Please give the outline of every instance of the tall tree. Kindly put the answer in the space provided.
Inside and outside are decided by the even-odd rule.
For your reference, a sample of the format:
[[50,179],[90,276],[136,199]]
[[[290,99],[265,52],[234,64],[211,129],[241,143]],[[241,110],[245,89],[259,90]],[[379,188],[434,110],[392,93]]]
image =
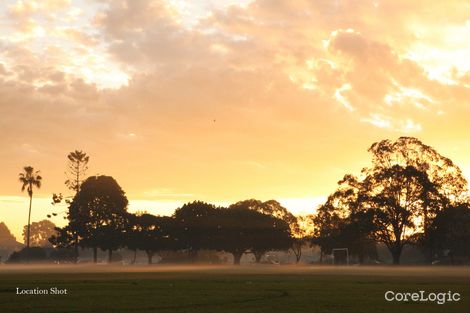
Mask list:
[[374,222],[376,230],[374,234],[377,241],[384,243],[387,247],[392,255],[394,264],[399,264],[402,251],[404,246],[416,242],[415,234],[419,226],[415,219],[422,215],[424,204],[430,192],[436,195],[436,190],[426,173],[419,170],[412,166],[403,167],[399,165],[393,165],[393,166],[369,173],[363,181],[364,207],[374,210],[375,214]]
[[[65,185],[76,194],[80,189],[80,187],[86,176],[86,172],[88,169],[89,156],[81,150],[77,150],[70,152],[67,156],[67,170],[65,173],[68,179],[65,181]],[[61,203],[65,199],[62,193],[57,194],[53,192],[52,200],[52,204],[57,204]],[[65,200],[68,204],[71,197],[66,197]]]
[[70,205],[68,215],[69,223],[66,227],[78,238],[78,241],[81,246],[92,248],[94,256],[93,259],[96,264],[97,258],[97,249],[108,250],[109,261],[111,261],[112,251],[124,245],[125,234],[128,216],[127,210],[128,200],[123,191],[114,178],[102,175],[100,176],[92,176],[86,179],[81,186],[80,190],[76,195]]
[[[388,184],[390,193],[387,199],[395,201],[395,211],[400,211],[403,218],[406,213],[410,215],[411,222],[395,222],[395,230],[399,229],[399,224],[417,234],[409,238],[413,243],[421,236],[421,242],[429,242],[429,228],[432,221],[438,213],[445,209],[456,205],[464,201],[468,195],[467,182],[458,166],[453,163],[450,159],[440,154],[433,148],[412,137],[400,137],[396,141],[384,140],[375,143],[368,149],[372,154],[372,167],[363,171],[368,177],[365,181],[369,180],[373,185],[368,187],[370,192],[377,179],[382,181],[382,188]],[[375,205],[380,206],[386,198],[375,195]],[[380,226],[380,220],[384,222],[384,214],[384,209],[377,215]],[[429,262],[433,253],[432,248],[429,248],[426,255]],[[394,250],[400,250],[398,243],[396,241]],[[395,176],[394,184],[387,181]],[[409,200],[405,207],[404,198]],[[392,237],[398,236],[396,230]],[[405,209],[409,213],[402,212]],[[406,236],[406,232],[401,233]]]
[[30,223],[32,204],[33,190],[35,187],[39,189],[42,183],[42,178],[39,171],[35,171],[33,167],[29,166],[25,166],[23,172],[19,174],[19,180],[21,184],[21,190],[23,193],[26,189],[30,200],[29,203],[28,224],[27,225],[27,238],[26,243],[28,249],[30,246]]
[[76,150],[71,152],[67,155],[68,161],[67,168],[68,166],[68,171],[66,174],[70,177],[65,181],[65,185],[76,193],[80,192],[80,187],[85,177],[88,168],[89,156],[84,152],[80,150]]
[[[64,199],[66,204],[70,204],[71,200],[80,190],[81,185],[86,176],[86,172],[88,168],[89,156],[81,150],[76,150],[67,154],[67,170],[65,173],[67,177],[65,184],[70,190],[74,191],[74,196],[64,197],[62,193],[53,193],[52,200],[52,205],[60,204]],[[52,243],[61,246],[74,246],[75,250],[75,254],[78,258],[78,234],[74,233],[70,234],[71,228],[67,230],[58,231],[64,236],[54,236]],[[47,215],[48,219],[61,213],[54,212]],[[73,244],[65,242],[64,240],[73,240]],[[63,219],[66,219],[65,215]],[[68,236],[65,236],[66,232]]]
[[[320,209],[316,217],[317,231],[317,241],[327,246],[331,240],[338,237],[338,230],[346,230],[359,236],[362,232],[363,239],[368,239],[367,232],[372,230],[373,239],[386,245],[392,255],[394,264],[399,264],[402,250],[405,245],[416,242],[418,236],[427,237],[430,222],[438,213],[452,205],[465,199],[467,192],[467,183],[460,170],[451,160],[441,155],[435,150],[415,138],[409,137],[400,137],[397,141],[384,140],[373,144],[368,151],[372,153],[372,166],[363,169],[359,177],[348,175],[341,181],[337,190]],[[344,223],[357,223],[354,227],[349,226],[344,227]],[[359,240],[355,243],[368,241]]]
[[440,154],[433,148],[423,143],[418,139],[413,137],[400,137],[396,141],[384,140],[374,143],[368,150],[372,155],[372,162],[373,166],[366,171],[370,174],[377,173],[391,168],[396,165],[405,168],[415,168],[417,172],[425,173],[431,185],[426,186],[432,188],[429,190],[425,190],[419,212],[422,222],[421,226],[425,232],[429,226],[432,219],[438,212],[446,207],[463,202],[467,197],[467,193],[468,189],[467,182],[459,167],[453,163],[450,159]]

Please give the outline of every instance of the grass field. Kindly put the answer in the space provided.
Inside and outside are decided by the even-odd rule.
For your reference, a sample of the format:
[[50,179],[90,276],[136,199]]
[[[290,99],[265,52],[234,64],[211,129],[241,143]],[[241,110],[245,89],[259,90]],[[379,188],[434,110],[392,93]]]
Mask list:
[[[1,265],[0,270],[0,312],[10,313],[19,312],[188,312],[246,313],[251,312],[317,312],[321,313],[338,312],[360,313],[365,312],[431,313],[436,312],[470,312],[470,268],[398,267],[357,267],[341,268],[310,266],[249,266],[233,267],[189,266],[110,266],[102,265],[90,266],[13,266]],[[450,290],[461,294],[461,300],[440,305],[433,302],[386,302],[383,294],[388,290],[403,292],[416,292],[422,290],[429,292],[446,292]],[[47,289],[54,287],[67,289],[67,295],[16,295],[16,287],[26,289]]]

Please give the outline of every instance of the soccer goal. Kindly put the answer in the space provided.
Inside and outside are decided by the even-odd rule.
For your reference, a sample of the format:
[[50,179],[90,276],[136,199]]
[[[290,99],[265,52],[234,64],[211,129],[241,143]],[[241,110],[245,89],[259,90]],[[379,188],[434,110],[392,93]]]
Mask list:
[[332,249],[333,260],[333,264],[336,265],[349,265],[349,252],[348,248],[336,248]]

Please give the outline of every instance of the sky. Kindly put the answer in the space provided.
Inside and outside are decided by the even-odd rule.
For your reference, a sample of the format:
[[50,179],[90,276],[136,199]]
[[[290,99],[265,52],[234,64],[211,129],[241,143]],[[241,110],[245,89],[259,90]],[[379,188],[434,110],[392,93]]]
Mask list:
[[[90,156],[88,175],[103,174],[114,176],[130,200],[130,211],[145,210],[155,214],[170,214],[175,208],[188,201],[201,200],[223,205],[250,198],[278,200],[296,214],[312,213],[346,173],[357,173],[370,163],[369,146],[376,141],[413,135],[451,159],[470,177],[470,114],[470,5],[468,1],[406,0],[375,1],[287,0],[202,1],[168,0],[77,0],[7,1],[0,4],[0,217],[18,239],[27,220],[28,200],[18,181],[18,174],[26,164],[42,172],[43,186],[34,193],[32,221],[44,219],[48,213],[67,209],[50,207],[53,192],[69,193],[64,185],[67,153],[76,149],[83,150]],[[58,216],[52,221],[60,225],[65,222]]]

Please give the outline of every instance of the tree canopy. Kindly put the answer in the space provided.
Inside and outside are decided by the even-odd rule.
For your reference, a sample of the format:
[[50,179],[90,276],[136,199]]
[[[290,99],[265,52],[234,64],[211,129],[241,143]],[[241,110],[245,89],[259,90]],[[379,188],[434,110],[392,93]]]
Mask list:
[[[400,137],[397,141],[384,140],[373,144],[369,149],[372,155],[372,166],[363,169],[359,176],[347,175],[339,182],[337,191],[330,196],[325,204],[321,206],[315,218],[316,232],[314,241],[326,251],[331,250],[343,231],[341,224],[356,221],[360,217],[358,226],[361,231],[356,232],[358,241],[366,243],[372,240],[385,244],[392,255],[394,263],[399,263],[402,250],[405,245],[416,242],[418,236],[427,236],[430,222],[438,213],[452,205],[463,201],[467,194],[467,183],[460,169],[449,159],[441,155],[435,150],[415,138],[409,137]],[[356,237],[349,235],[348,240]]]
[[[96,261],[96,249],[109,250],[109,260],[111,260],[111,252],[123,245],[128,216],[127,211],[128,200],[123,191],[114,178],[102,175],[100,176],[92,176],[86,179],[81,186],[80,190],[75,196],[69,206],[68,216],[69,224],[59,230],[59,236],[52,240],[63,246],[72,244],[66,240],[76,241],[83,247],[89,247],[94,249],[94,261]],[[63,240],[66,242],[59,242]]]
[[[56,225],[48,220],[42,220],[38,222],[32,222],[30,226],[30,246],[37,246],[41,247],[50,246],[51,244],[48,239],[52,236],[56,234],[56,229],[55,231]],[[27,237],[27,230],[28,226],[25,224],[23,231],[23,238],[26,243]]]

